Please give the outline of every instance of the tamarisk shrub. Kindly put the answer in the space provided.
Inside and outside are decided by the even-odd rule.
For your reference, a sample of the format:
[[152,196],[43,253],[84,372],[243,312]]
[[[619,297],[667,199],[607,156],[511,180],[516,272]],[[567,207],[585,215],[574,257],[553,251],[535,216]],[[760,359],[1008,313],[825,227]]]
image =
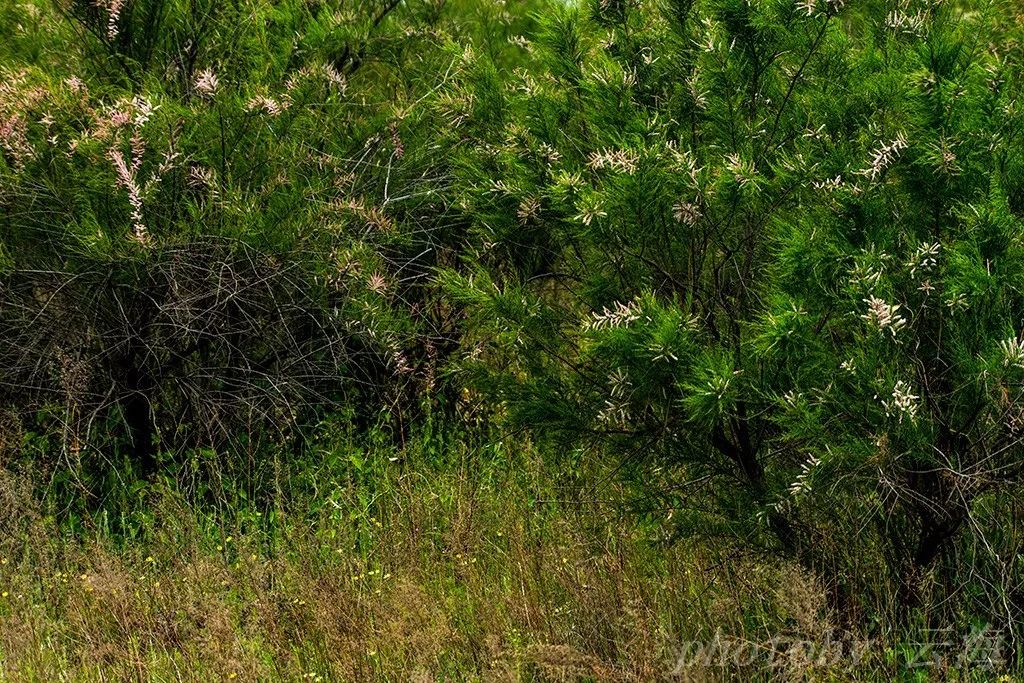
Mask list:
[[518,60],[521,51],[506,40],[528,23],[489,3],[384,2],[340,3],[157,0],[16,2],[0,11],[4,44],[0,51],[0,255],[0,379],[3,401],[28,431],[60,435],[42,449],[44,458],[87,479],[125,461],[146,477],[197,452],[218,454],[215,464],[241,474],[264,469],[270,453],[301,453],[311,429],[335,410],[352,414],[359,426],[382,425],[401,440],[413,417],[438,394],[438,370],[458,333],[430,294],[426,274],[452,250],[444,235],[451,223],[440,194],[449,173],[420,101],[448,77],[451,42],[476,40],[498,59]]
[[[502,400],[508,419],[575,452],[607,453],[670,532],[731,538],[738,549],[790,556],[822,575],[838,612],[853,622],[868,609],[902,619],[926,603],[939,615],[965,610],[1012,629],[1024,605],[1020,548],[1022,309],[1020,46],[1012,11],[1001,3],[681,0],[669,2],[595,2],[551,14],[530,47],[540,66],[499,84],[485,59],[468,60],[438,106],[448,111],[461,102],[452,141],[460,146],[460,194],[472,224],[466,261],[441,277],[472,322],[464,369]],[[958,592],[959,579],[975,571],[985,576],[979,592]]]

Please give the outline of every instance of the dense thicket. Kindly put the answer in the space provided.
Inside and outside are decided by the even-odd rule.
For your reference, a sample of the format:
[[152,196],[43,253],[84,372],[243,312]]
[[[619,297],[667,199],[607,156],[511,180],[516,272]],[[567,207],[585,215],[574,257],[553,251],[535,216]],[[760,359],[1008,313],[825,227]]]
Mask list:
[[674,536],[701,534],[742,552],[792,558],[823,579],[837,611],[852,624],[876,619],[990,622],[1020,637],[1024,576],[1021,494],[1024,489],[1024,156],[1020,16],[1008,1],[596,0],[578,6],[473,2],[204,2],[200,0],[63,0],[3,9],[0,205],[0,376],[11,417],[5,446],[53,462],[86,460],[90,472],[126,457],[144,476],[198,451],[220,453],[227,463],[260,463],[285,448],[301,453],[310,428],[341,413],[361,428],[385,422],[399,440],[438,409],[453,424],[466,397],[486,405],[488,417],[541,438],[552,458],[605,460],[635,487],[639,512],[661,520]]
[[486,2],[277,3],[158,0],[74,2],[12,4],[3,9],[4,67],[0,107],[3,129],[0,357],[5,402],[25,429],[47,436],[46,457],[61,452],[92,471],[126,459],[144,476],[199,450],[257,461],[290,443],[301,450],[304,436],[332,411],[344,411],[362,425],[384,424],[400,441],[422,404],[416,394],[435,391],[438,369],[459,338],[445,309],[427,295],[428,274],[461,244],[451,233],[459,228],[440,192],[448,183],[447,161],[420,103],[450,77],[456,42],[476,39],[497,60],[515,61],[519,52],[506,38],[530,22],[525,6],[515,14]]

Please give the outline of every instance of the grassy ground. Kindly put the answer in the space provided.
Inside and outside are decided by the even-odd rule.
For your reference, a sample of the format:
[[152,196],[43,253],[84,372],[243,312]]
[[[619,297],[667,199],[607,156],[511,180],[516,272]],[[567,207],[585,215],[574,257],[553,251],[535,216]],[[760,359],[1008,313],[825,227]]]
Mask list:
[[[371,457],[354,450],[292,480],[278,470],[280,492],[268,509],[250,509],[239,503],[188,504],[180,486],[154,485],[139,493],[144,514],[115,526],[131,532],[110,533],[111,521],[98,516],[81,521],[72,533],[8,474],[0,490],[6,529],[0,561],[0,670],[4,681],[431,680],[548,680],[643,681],[686,678],[672,674],[684,641],[711,638],[717,629],[756,641],[781,629],[811,637],[829,627],[823,597],[813,582],[792,568],[715,555],[684,544],[657,543],[654,529],[631,523],[610,504],[578,504],[565,496],[558,474],[545,469],[529,448],[489,447],[483,451],[447,444],[445,453],[382,451]],[[774,674],[800,680],[849,680],[855,673],[790,658]],[[750,679],[754,670],[711,666],[687,672],[694,680]],[[866,679],[919,678],[921,671],[875,665]]]

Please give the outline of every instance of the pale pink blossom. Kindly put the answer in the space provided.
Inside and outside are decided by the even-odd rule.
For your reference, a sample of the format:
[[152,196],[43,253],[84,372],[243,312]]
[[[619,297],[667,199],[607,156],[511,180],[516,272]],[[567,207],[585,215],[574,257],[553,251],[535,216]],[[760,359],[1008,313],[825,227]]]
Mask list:
[[135,239],[141,243],[148,241],[148,232],[143,220],[142,210],[143,206],[142,199],[142,192],[137,181],[137,164],[134,159],[130,167],[122,152],[116,149],[112,149],[109,154],[117,176],[117,186],[125,190],[128,194],[129,202],[132,208],[131,214]]
[[122,12],[128,0],[94,0],[94,6],[107,13],[107,28],[106,35],[108,40],[113,40],[119,35],[119,24]]
[[287,101],[279,101],[273,98],[265,96],[253,96],[247,103],[247,109],[253,112],[260,111],[271,116],[277,116],[287,109],[288,105]]

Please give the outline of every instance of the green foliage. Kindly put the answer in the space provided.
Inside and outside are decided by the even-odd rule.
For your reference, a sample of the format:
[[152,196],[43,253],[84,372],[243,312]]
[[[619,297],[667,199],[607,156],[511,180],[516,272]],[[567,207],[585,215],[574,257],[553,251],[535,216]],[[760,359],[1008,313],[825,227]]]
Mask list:
[[[641,459],[639,490],[650,505],[682,508],[680,533],[719,529],[723,515],[739,544],[786,553],[836,581],[835,591],[866,600],[867,587],[847,578],[851,551],[877,555],[907,608],[955,586],[960,566],[949,560],[997,529],[977,527],[974,512],[988,495],[1015,496],[1021,492],[1020,405],[1020,213],[1015,204],[1021,66],[1017,30],[999,3],[802,3],[719,0],[689,3],[591,3],[586,13],[570,8],[548,17],[533,46],[541,66],[519,74],[503,89],[505,115],[465,122],[458,189],[473,225],[474,246],[455,291],[485,327],[477,357],[494,359],[482,380],[527,427],[583,442],[626,463]],[[1009,547],[992,551],[1002,585],[1020,586],[1024,569]],[[455,85],[448,98],[476,99],[487,85],[470,77]],[[509,331],[529,330],[527,343],[510,344]],[[533,302],[512,316],[501,302]],[[853,547],[840,551],[822,541],[841,537]],[[1010,597],[1002,588],[986,594],[992,605]]]
[[[370,509],[381,464],[352,444],[365,438],[377,453],[403,449],[416,435],[458,432],[464,440],[494,438],[494,425],[532,435],[583,495],[587,473],[602,471],[632,490],[631,509],[672,538],[705,534],[730,552],[794,561],[825,585],[832,609],[848,622],[989,621],[1021,638],[1024,568],[1016,533],[1005,531],[1024,485],[1024,176],[1021,23],[1017,6],[1003,0],[590,0],[573,3],[412,0],[405,1],[19,0],[0,13],[0,220],[0,372],[3,457],[50,473],[73,526],[97,509],[129,510],[152,482],[169,476],[198,500],[240,509],[275,500],[281,461],[304,463],[298,487],[318,494],[321,475],[350,468],[360,515]],[[127,535],[136,524],[123,516],[106,529]],[[225,498],[224,480],[244,482]]]
[[64,452],[92,467],[128,456],[148,475],[192,451],[263,453],[301,442],[328,412],[355,405],[354,419],[369,429],[385,411],[398,440],[437,393],[438,369],[457,344],[458,329],[431,297],[428,274],[460,248],[442,195],[449,168],[434,139],[432,112],[419,105],[450,77],[456,41],[476,41],[497,62],[517,63],[522,55],[506,38],[531,23],[479,2],[355,3],[59,0],[21,3],[3,10],[3,31],[12,37],[2,53],[0,200],[2,379],[9,405],[23,416],[53,405],[55,421],[41,428],[61,431]]

